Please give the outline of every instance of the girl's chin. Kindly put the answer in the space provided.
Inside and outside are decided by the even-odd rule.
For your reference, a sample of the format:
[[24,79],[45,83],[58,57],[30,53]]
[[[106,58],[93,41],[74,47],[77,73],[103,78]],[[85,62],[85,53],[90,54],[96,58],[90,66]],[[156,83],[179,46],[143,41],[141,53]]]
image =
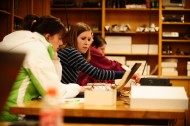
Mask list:
[[83,51],[80,53],[84,54],[88,51],[86,50],[87,51]]

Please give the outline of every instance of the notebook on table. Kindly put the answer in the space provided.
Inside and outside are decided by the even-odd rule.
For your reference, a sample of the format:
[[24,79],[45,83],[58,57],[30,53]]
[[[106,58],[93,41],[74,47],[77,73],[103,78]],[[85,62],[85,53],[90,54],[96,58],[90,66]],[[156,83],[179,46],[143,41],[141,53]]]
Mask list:
[[21,66],[24,60],[25,56],[25,54],[23,53],[15,53],[0,51],[0,100],[0,115],[2,111],[10,92],[15,80],[17,76]]

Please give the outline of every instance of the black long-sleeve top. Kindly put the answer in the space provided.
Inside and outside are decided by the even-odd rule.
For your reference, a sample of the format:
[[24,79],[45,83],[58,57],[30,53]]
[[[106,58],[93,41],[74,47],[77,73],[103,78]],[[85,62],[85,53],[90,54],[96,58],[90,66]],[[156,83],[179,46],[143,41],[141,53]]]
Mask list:
[[80,71],[90,76],[99,80],[110,80],[119,79],[123,77],[124,71],[113,71],[100,69],[96,67],[95,67],[86,61],[86,59],[82,56],[80,52],[74,48],[70,47],[65,47],[67,48],[60,49],[58,52],[58,56],[60,59],[62,67],[62,77],[61,82],[62,82],[66,84],[71,83],[76,83],[77,81],[78,76]]

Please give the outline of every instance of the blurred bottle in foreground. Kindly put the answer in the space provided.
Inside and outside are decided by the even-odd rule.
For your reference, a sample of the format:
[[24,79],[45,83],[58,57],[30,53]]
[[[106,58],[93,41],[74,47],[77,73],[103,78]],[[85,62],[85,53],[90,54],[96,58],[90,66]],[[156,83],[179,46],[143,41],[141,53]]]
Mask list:
[[47,93],[43,99],[40,113],[40,126],[61,126],[63,122],[62,111],[59,104],[58,99],[58,93],[56,89],[52,88],[50,88],[47,92]]

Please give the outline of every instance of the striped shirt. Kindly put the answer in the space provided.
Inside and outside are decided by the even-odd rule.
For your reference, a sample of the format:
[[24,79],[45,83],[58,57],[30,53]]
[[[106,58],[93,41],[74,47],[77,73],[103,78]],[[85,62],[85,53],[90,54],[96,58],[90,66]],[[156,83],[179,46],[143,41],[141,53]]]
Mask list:
[[65,47],[67,48],[61,49],[58,51],[58,55],[60,59],[62,66],[62,79],[61,81],[66,84],[71,83],[76,83],[77,81],[78,76],[80,71],[90,76],[99,80],[110,80],[117,79],[119,78],[115,78],[115,72],[113,71],[100,69],[96,67],[95,67],[86,61],[86,59],[82,56],[80,52],[74,48],[70,47]]

